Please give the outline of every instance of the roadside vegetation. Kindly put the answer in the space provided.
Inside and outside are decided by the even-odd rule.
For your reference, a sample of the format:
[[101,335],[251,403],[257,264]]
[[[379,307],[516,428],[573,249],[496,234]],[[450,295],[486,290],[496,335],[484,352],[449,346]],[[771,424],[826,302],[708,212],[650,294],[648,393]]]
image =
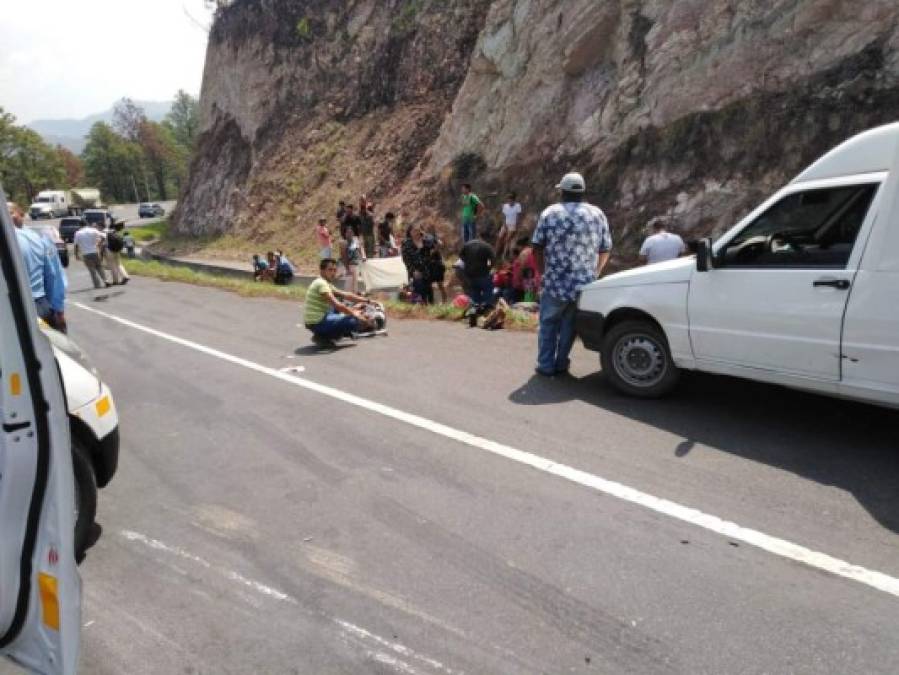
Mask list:
[[124,261],[125,267],[130,274],[155,278],[163,281],[184,283],[220,289],[233,292],[245,297],[270,297],[288,300],[302,301],[305,297],[306,288],[300,285],[278,286],[256,282],[252,280],[200,272],[188,268],[151,261],[129,259]]
[[168,230],[168,221],[165,219],[156,223],[145,225],[138,227],[131,227],[127,230],[138,244],[144,244],[148,242],[155,241],[163,238]]
[[[300,302],[304,300],[306,289],[303,285],[276,286],[272,284],[197,271],[187,268],[152,261],[132,260],[125,260],[125,266],[129,274],[150,277],[169,282],[184,283],[220,289],[236,293],[244,297],[265,297]],[[390,318],[448,321],[462,321],[462,311],[451,304],[440,304],[428,306],[414,305],[393,300],[388,300],[383,302]],[[513,311],[506,317],[505,328],[513,330],[534,331],[538,323],[535,315],[523,312]]]
[[103,201],[110,204],[134,201],[163,201],[174,197],[180,190],[187,177],[187,171],[198,133],[199,121],[198,100],[183,91],[178,91],[168,114],[162,122],[149,121],[143,109],[126,97],[116,103],[112,125],[102,121],[94,124],[87,137],[87,143],[80,156],[59,145],[54,146],[46,142],[37,132],[17,123],[14,116],[0,108],[0,180],[9,198],[27,208],[37,193],[47,189],[69,189],[88,186],[100,189]]

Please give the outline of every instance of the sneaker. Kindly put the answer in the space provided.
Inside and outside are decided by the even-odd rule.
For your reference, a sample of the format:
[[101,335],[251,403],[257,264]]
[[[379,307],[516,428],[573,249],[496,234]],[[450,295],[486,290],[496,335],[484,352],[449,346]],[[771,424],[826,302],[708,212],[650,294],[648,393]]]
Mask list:
[[337,344],[332,340],[317,335],[313,335],[312,340],[315,345],[324,348],[333,347]]
[[123,285],[127,284],[130,280],[130,278],[125,278],[121,281],[121,285]]
[[547,371],[539,368],[535,368],[535,373],[541,376],[546,377],[553,377],[559,373],[552,371]]

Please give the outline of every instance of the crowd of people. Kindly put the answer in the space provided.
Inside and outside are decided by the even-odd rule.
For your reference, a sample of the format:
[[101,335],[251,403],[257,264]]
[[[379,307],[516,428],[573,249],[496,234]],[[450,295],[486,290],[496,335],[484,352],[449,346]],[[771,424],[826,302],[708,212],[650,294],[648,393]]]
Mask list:
[[[552,377],[569,371],[569,355],[574,342],[577,291],[600,276],[609,259],[612,246],[611,228],[603,212],[585,200],[586,182],[579,173],[565,174],[557,186],[561,199],[542,211],[532,232],[525,231],[522,206],[514,192],[508,193],[501,209],[501,225],[495,233],[486,224],[484,204],[467,182],[461,186],[460,223],[459,237],[462,244],[452,268],[454,277],[448,281],[444,244],[433,226],[426,228],[416,223],[406,225],[402,242],[395,239],[401,224],[392,212],[377,223],[375,208],[363,194],[358,206],[341,200],[336,214],[337,232],[332,234],[324,218],[316,226],[321,275],[311,287],[306,312],[306,325],[318,341],[330,344],[333,339],[366,329],[369,322],[357,308],[367,300],[357,292],[357,269],[369,256],[382,257],[401,256],[409,281],[400,296],[410,302],[432,304],[438,299],[446,304],[453,281],[462,289],[453,302],[471,312],[487,312],[498,302],[539,311],[537,374]],[[652,222],[652,231],[641,247],[639,257],[641,264],[653,264],[679,257],[687,251],[682,238],[666,229],[664,219]],[[340,262],[348,275],[348,291],[338,291],[334,286]]]
[[[462,186],[460,221],[461,248],[451,269],[462,293],[453,299],[470,310],[487,311],[497,303],[522,304],[539,310],[537,373],[548,377],[566,373],[575,336],[576,297],[579,289],[598,278],[609,260],[612,243],[610,226],[601,209],[585,201],[586,183],[579,173],[569,173],[557,184],[560,200],[542,211],[531,234],[524,231],[522,217],[524,210],[515,193],[509,193],[501,209],[502,223],[496,235],[487,226],[478,230],[485,207],[468,183]],[[336,237],[322,217],[316,226],[320,275],[307,291],[304,322],[319,343],[331,344],[335,339],[374,329],[384,309],[358,292],[357,271],[370,255],[380,258],[401,257],[409,281],[402,296],[411,302],[435,303],[435,289],[445,304],[449,299],[444,245],[433,226],[426,230],[421,224],[407,224],[401,243],[395,236],[403,223],[390,211],[378,222],[374,205],[363,194],[357,206],[341,201],[336,212]],[[24,230],[22,209],[9,204],[39,315],[51,325],[65,331],[64,301],[66,281],[53,243],[33,232]],[[75,233],[75,256],[83,261],[96,288],[128,283],[129,277],[120,260],[123,250],[133,256],[134,242],[117,222],[107,231],[88,225]],[[687,251],[682,237],[666,229],[664,220],[657,219],[638,254],[642,264],[654,264],[679,257]],[[281,251],[269,251],[265,258],[252,256],[255,279],[288,285],[294,276],[294,267]],[[341,263],[345,269],[348,289],[338,290],[335,285]]]

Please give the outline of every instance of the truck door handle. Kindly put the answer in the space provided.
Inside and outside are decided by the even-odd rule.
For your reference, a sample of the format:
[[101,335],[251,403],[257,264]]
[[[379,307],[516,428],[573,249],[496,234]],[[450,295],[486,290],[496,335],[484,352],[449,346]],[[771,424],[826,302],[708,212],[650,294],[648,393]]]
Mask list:
[[813,287],[832,287],[839,290],[848,290],[850,287],[850,281],[843,279],[820,279],[813,282]]

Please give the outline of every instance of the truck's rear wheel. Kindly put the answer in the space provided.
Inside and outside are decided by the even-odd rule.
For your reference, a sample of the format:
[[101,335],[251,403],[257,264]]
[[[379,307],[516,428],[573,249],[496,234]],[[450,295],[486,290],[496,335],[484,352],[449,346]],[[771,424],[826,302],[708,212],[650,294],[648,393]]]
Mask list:
[[679,370],[673,362],[665,335],[656,325],[649,321],[636,319],[624,321],[612,327],[605,335],[601,355],[603,372],[616,389],[629,395],[642,398],[657,398],[669,393],[675,386],[679,378]]
[[79,564],[84,559],[87,549],[95,543],[93,533],[96,514],[98,492],[94,468],[86,451],[77,439],[72,438],[72,455],[75,490],[75,520],[74,545],[76,560]]

